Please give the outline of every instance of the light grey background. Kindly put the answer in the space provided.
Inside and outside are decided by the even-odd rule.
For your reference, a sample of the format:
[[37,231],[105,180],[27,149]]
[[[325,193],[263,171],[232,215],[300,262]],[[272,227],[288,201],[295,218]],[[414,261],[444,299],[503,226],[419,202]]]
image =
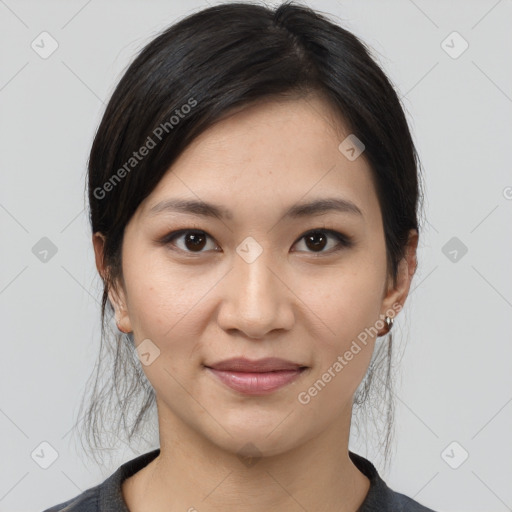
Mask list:
[[[368,1],[308,1],[310,6],[328,13],[374,48],[375,55],[401,93],[425,172],[425,213],[428,220],[420,239],[419,266],[408,301],[394,328],[406,347],[397,384],[397,439],[391,471],[381,473],[389,486],[439,511],[496,512],[512,510],[512,273],[511,269],[512,181],[510,150],[512,140],[511,1]],[[176,1],[30,1],[0,0],[0,141],[0,215],[2,242],[0,277],[0,305],[2,312],[2,356],[0,360],[0,511],[40,510],[72,497],[107,477],[123,462],[143,451],[117,450],[110,466],[99,468],[85,461],[69,435],[85,383],[95,362],[99,341],[100,282],[96,272],[84,199],[86,161],[92,139],[109,96],[133,56],[163,28],[208,3]],[[56,51],[44,60],[30,45],[45,30],[59,43]],[[58,458],[47,470],[40,467],[30,455],[46,441],[58,452]],[[58,248],[56,254],[43,263],[32,249],[45,236]],[[374,462],[380,470],[379,457],[354,438],[351,447]],[[454,236],[469,249],[465,255],[450,245],[442,250]],[[455,59],[464,42],[451,32],[457,31],[470,47]],[[449,466],[459,464],[464,449],[470,456],[457,470]]]

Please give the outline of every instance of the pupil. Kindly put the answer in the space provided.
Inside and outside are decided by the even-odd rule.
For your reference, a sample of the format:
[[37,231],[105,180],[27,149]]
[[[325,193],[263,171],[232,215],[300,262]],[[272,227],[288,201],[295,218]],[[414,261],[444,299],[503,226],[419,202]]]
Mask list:
[[[325,247],[326,237],[322,234],[324,233],[316,232],[311,234],[306,237],[306,243],[309,249],[322,249]],[[323,240],[319,243],[315,243],[309,244],[310,241],[318,240],[319,239]]]
[[[202,249],[204,246],[205,238],[202,234],[198,233],[190,233],[186,236],[186,240],[185,243],[188,249]],[[191,245],[188,244],[190,243]]]
[[[306,244],[310,249],[317,250],[322,250],[325,246],[326,242],[326,238],[323,233],[319,232],[314,232],[306,237]],[[205,243],[205,237],[200,233],[189,233],[186,237],[185,243],[188,249],[194,250],[200,250],[204,247]]]

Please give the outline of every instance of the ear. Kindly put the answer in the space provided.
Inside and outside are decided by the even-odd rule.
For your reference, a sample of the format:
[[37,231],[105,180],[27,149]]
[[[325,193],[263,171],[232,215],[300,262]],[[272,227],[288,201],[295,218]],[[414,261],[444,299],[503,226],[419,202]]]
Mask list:
[[112,285],[108,280],[108,269],[104,264],[104,254],[105,236],[99,232],[95,232],[92,238],[95,256],[96,267],[105,284],[107,281],[109,286],[108,297],[115,311],[116,322],[120,330],[126,333],[132,332],[132,328],[128,313],[125,295],[122,285],[118,283],[115,290]]
[[389,277],[387,289],[383,298],[381,314],[384,315],[390,310],[398,313],[402,308],[408,295],[412,279],[417,267],[417,259],[416,254],[418,243],[418,232],[412,228],[409,233],[408,242],[405,251],[404,258],[400,261],[397,272],[396,285],[393,285],[393,279]]

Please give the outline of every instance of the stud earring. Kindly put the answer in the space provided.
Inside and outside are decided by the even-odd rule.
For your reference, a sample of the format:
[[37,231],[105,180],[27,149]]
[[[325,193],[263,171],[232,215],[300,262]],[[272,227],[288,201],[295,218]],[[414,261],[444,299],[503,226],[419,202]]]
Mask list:
[[386,324],[386,329],[384,333],[382,335],[388,334],[391,329],[392,329],[394,320],[393,318],[386,316],[384,320]]

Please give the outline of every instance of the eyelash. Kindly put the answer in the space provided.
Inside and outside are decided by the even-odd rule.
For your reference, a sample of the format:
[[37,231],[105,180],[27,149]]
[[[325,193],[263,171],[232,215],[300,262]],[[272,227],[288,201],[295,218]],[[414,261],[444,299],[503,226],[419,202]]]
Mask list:
[[[294,245],[309,235],[316,233],[326,234],[335,238],[338,242],[337,246],[327,251],[320,251],[316,252],[312,251],[297,251],[300,252],[308,252],[313,255],[318,256],[325,254],[333,254],[343,249],[347,249],[353,246],[353,242],[352,238],[337,231],[325,228],[315,228],[306,232],[299,237],[293,245]],[[202,230],[193,228],[189,228],[171,232],[160,241],[164,246],[173,245],[172,241],[181,236],[190,233],[202,234],[214,240],[208,233]],[[206,251],[189,251],[178,248],[174,248],[171,250],[176,250],[191,256],[199,255]]]

